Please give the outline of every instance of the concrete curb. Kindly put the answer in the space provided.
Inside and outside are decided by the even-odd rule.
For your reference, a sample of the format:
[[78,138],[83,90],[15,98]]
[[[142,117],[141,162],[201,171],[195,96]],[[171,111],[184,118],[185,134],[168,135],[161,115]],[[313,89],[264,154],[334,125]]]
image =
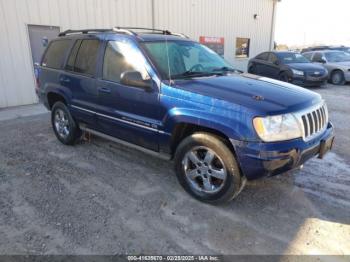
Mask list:
[[49,111],[41,104],[33,104],[31,105],[19,106],[0,109],[0,121],[10,120],[13,119],[25,117],[42,114],[46,113]]

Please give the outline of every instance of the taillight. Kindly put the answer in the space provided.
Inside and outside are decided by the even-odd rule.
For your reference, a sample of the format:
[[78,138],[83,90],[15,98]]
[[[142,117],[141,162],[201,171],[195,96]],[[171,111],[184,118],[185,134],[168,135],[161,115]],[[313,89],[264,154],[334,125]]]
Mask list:
[[40,84],[39,75],[39,69],[35,67],[34,69],[35,79],[35,91],[38,96],[39,93]]

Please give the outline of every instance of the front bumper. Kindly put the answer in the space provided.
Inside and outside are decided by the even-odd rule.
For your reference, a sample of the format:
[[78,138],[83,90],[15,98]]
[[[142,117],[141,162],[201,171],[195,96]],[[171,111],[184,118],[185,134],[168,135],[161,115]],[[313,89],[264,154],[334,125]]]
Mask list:
[[315,156],[323,157],[326,152],[331,149],[334,136],[333,126],[329,121],[327,128],[323,133],[309,141],[305,141],[301,138],[287,141],[269,143],[259,142],[240,142],[231,140],[236,152],[241,169],[244,175],[249,179],[255,179],[267,176],[277,175],[297,168],[304,164],[306,161]]
[[293,76],[291,80],[291,83],[297,85],[306,87],[319,86],[325,84],[328,79],[328,75],[327,74],[322,76],[317,77],[309,76]]
[[350,82],[350,71],[346,71],[344,74],[345,80],[346,82]]

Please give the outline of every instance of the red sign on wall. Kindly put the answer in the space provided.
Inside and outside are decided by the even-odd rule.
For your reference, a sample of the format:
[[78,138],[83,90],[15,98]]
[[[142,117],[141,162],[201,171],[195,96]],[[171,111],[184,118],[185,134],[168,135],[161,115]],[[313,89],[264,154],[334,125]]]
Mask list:
[[213,50],[217,53],[222,56],[224,56],[224,37],[214,37],[204,36],[200,36],[199,41],[202,44],[208,47]]

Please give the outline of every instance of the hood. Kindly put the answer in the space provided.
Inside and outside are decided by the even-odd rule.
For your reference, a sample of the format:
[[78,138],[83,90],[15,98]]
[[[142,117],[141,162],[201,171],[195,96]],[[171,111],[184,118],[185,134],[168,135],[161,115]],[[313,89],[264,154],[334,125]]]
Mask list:
[[287,64],[287,66],[293,69],[305,71],[309,72],[310,71],[320,71],[324,72],[325,70],[325,69],[322,65],[310,63],[289,63],[291,64]]
[[[187,91],[222,100],[245,107],[261,114],[279,114],[298,111],[321,102],[321,97],[316,93],[294,85],[271,79],[250,74],[232,75],[213,77],[199,78],[188,80],[176,80],[175,87]],[[201,99],[200,103],[209,103],[215,106],[214,102],[210,99]]]

